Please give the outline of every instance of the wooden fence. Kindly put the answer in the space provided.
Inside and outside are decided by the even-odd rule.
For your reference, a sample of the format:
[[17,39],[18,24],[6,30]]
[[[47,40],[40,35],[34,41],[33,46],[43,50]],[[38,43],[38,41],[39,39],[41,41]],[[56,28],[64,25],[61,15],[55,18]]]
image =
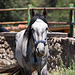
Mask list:
[[43,10],[45,8],[48,10],[69,10],[70,20],[69,22],[48,22],[50,26],[51,25],[70,25],[70,36],[73,37],[74,37],[74,24],[75,26],[74,19],[74,11],[75,9],[74,4],[70,4],[70,7],[33,7],[30,5],[28,5],[28,8],[18,8],[4,9],[0,9],[0,12],[5,11],[23,11],[27,10],[28,12],[28,21],[24,21],[10,22],[0,22],[0,25],[11,24],[29,24],[30,18],[30,11],[31,9],[38,10]]

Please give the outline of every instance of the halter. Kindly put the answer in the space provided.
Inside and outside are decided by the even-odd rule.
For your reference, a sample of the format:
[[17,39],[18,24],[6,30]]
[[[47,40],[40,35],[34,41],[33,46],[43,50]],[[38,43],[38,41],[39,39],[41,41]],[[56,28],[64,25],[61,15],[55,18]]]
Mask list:
[[[33,40],[35,48],[36,50],[36,48],[39,43],[44,43],[42,44],[46,45],[46,41],[39,40],[39,41],[34,42],[36,40],[33,38],[33,34],[32,36],[32,40]],[[34,58],[34,62],[37,62],[38,61],[36,56],[36,52],[35,50],[33,54]]]
[[44,43],[42,44],[46,45],[46,42],[41,40],[40,41],[36,41],[34,45],[35,45],[35,49],[39,43]]
[[34,42],[36,40],[33,38],[33,34],[32,37],[34,43],[35,49],[39,43],[44,43],[42,44],[46,45],[46,41],[41,40]]

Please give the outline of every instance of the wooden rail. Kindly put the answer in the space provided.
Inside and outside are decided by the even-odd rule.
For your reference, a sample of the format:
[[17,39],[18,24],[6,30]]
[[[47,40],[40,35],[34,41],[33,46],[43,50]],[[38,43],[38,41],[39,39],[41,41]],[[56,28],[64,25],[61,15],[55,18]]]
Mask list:
[[75,25],[75,23],[65,22],[48,22],[50,26],[51,25],[71,25],[69,24],[74,25]]
[[12,24],[27,24],[29,22],[25,21],[18,21],[16,22],[0,22],[0,25]]
[[28,8],[12,8],[8,9],[0,9],[0,13],[2,11],[23,11],[24,9],[24,11],[29,9]]
[[39,10],[43,10],[44,8],[48,10],[75,10],[75,7],[70,8],[68,7],[42,7],[36,8],[38,7],[34,8],[36,7],[32,8],[29,9]]
[[[44,8],[48,10],[75,10],[75,7],[70,8],[68,7],[33,7],[29,9],[40,10],[43,10]],[[0,11],[23,11],[28,10],[28,8],[11,8],[7,9],[0,9]]]
[[[49,25],[71,25],[69,24],[74,25],[75,25],[75,23],[65,22],[48,22]],[[26,21],[18,21],[16,22],[0,22],[0,25],[13,24],[28,24],[28,22]]]

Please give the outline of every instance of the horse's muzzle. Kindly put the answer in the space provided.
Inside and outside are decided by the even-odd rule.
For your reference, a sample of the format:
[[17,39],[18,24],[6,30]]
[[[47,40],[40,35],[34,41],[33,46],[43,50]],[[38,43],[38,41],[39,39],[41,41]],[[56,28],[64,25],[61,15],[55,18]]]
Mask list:
[[38,57],[44,56],[45,52],[45,45],[43,43],[39,43],[36,48],[37,55],[40,56]]
[[40,57],[44,56],[45,52],[43,51],[39,52],[36,54]]

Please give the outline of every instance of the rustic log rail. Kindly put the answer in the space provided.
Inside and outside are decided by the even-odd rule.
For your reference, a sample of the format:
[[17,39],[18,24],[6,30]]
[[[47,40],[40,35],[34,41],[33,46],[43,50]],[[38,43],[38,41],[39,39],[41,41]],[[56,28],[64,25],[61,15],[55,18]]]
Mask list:
[[[13,24],[28,24],[28,22],[26,21],[19,21],[15,22],[0,22],[0,26],[1,25],[11,24],[9,25]],[[75,23],[65,22],[48,22],[49,25],[71,25],[69,24],[75,25]]]
[[45,8],[48,10],[75,10],[75,7],[70,7],[72,8],[68,7],[38,7],[40,8],[36,7],[37,8],[33,7],[29,9],[39,10],[43,10]]
[[[37,10],[43,10],[45,8],[48,10],[75,10],[75,7],[70,7],[72,8],[68,7],[33,7],[31,8],[30,7],[30,11],[32,9]],[[2,11],[24,11],[29,9],[27,8],[10,8],[8,9],[0,9],[0,13]]]
[[28,8],[12,8],[8,9],[0,9],[0,12],[5,11],[23,11],[24,9],[24,11],[29,9]]
[[0,25],[12,24],[27,24],[29,22],[25,21],[18,21],[16,22],[0,22]]
[[69,24],[75,25],[75,23],[65,22],[48,22],[50,26],[51,25],[71,25]]

